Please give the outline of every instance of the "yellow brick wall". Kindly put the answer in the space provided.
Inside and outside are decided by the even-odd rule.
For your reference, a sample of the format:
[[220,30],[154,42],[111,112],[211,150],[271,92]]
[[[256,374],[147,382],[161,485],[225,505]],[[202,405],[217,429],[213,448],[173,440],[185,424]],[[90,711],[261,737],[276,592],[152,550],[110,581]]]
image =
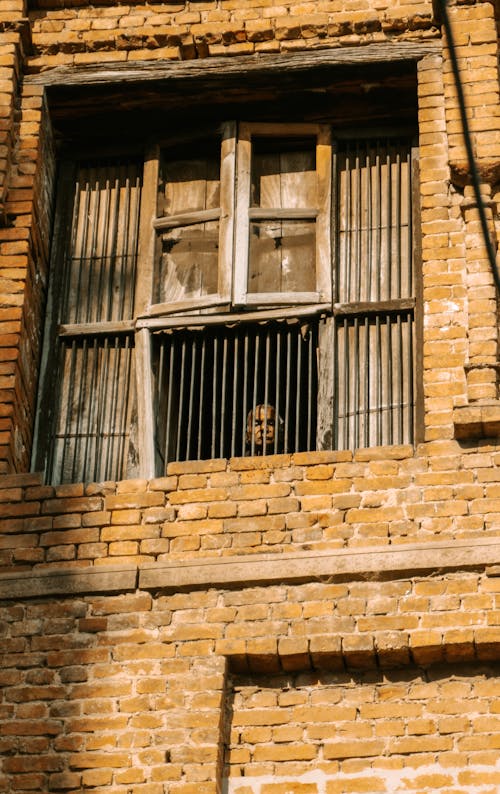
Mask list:
[[[403,577],[384,582],[315,583],[151,595],[147,592],[27,600],[0,608],[3,653],[2,686],[1,786],[4,791],[99,791],[141,794],[214,792],[225,777],[233,794],[344,794],[348,792],[425,792],[443,789],[466,794],[483,791],[484,780],[493,792],[498,784],[498,643],[498,611],[493,609],[500,590],[499,577],[470,572],[434,577]],[[397,655],[395,635],[406,638]]]
[[[498,300],[479,227],[476,201],[469,179],[447,44],[431,4],[357,0],[272,4],[271,0],[130,4],[4,0],[0,9],[0,232],[0,610],[0,792],[134,794],[346,794],[350,792],[488,794],[498,791],[500,614],[498,539],[500,532],[500,407],[498,401]],[[421,436],[416,446],[170,464],[165,478],[50,487],[28,472],[50,244],[55,158],[43,77],[64,66],[70,76],[80,66],[261,56],[397,45],[436,42],[435,54],[422,57],[417,65],[422,319]],[[472,137],[493,243],[499,228],[500,131],[497,24],[491,3],[456,4],[450,9],[470,114]]]
[[3,570],[27,568],[101,566],[233,556],[247,554],[391,547],[424,542],[483,539],[497,536],[500,513],[500,488],[497,474],[500,463],[500,446],[487,445],[480,450],[461,451],[456,441],[422,444],[415,455],[411,447],[391,447],[349,452],[300,453],[256,459],[247,458],[170,464],[167,477],[149,481],[137,480],[103,484],[43,486],[38,475],[16,475],[0,478],[0,530],[5,534],[1,541],[0,562]]
[[339,46],[355,46],[366,43],[390,40],[410,40],[437,35],[438,31],[433,21],[431,3],[348,2],[304,2],[275,4],[268,0],[223,0],[219,2],[193,2],[140,5],[112,5],[95,8],[84,3],[81,8],[55,8],[31,13],[34,55],[30,60],[30,68],[43,68],[63,64],[97,63],[112,60],[184,59],[225,55],[236,56],[244,54],[290,52],[298,49]]

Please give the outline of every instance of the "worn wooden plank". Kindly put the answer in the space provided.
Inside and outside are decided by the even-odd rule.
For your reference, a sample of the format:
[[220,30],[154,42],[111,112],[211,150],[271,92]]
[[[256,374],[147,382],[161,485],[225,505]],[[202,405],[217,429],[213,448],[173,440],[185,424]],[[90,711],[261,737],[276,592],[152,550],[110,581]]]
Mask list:
[[[251,190],[249,218],[255,222],[250,223],[248,277],[248,293],[272,293],[304,291],[314,291],[316,286],[314,253],[315,249],[315,224],[307,222],[296,213],[303,208],[316,208],[318,202],[315,157],[315,140],[309,134],[306,140],[301,139],[287,143],[289,130],[279,125],[269,125],[274,133],[263,138],[261,132],[262,124],[253,131],[253,151],[251,173]],[[298,130],[293,127],[294,137]],[[287,209],[292,217],[287,217]]]
[[220,177],[221,186],[220,191],[220,210],[219,253],[218,291],[221,300],[230,301],[232,284],[233,264],[235,205],[236,155],[237,124],[234,120],[224,123],[222,131]]
[[218,207],[204,210],[195,210],[188,212],[156,218],[153,221],[153,226],[157,231],[194,224],[203,223],[219,219],[221,214],[221,209]]
[[413,279],[416,299],[415,318],[415,333],[414,337],[415,355],[414,387],[415,393],[415,422],[414,433],[415,443],[423,442],[425,429],[424,416],[424,389],[423,366],[423,333],[424,329],[423,302],[422,257],[422,240],[419,232],[421,225],[419,171],[418,146],[413,146],[412,151],[411,176],[411,200],[412,208],[411,219],[414,232],[411,236],[410,243],[412,247],[413,273]]
[[250,203],[252,146],[251,142],[252,132],[250,125],[241,123],[238,130],[237,157],[235,237],[235,244],[233,278],[233,302],[237,305],[244,305],[247,297],[247,289],[249,245],[249,222],[248,211]]
[[70,337],[118,334],[129,332],[134,330],[134,320],[122,320],[124,321],[108,322],[63,324],[58,327],[58,335],[61,337]]
[[235,58],[218,57],[185,61],[171,61],[117,62],[112,64],[61,66],[25,77],[26,83],[63,87],[151,81],[174,81],[191,80],[201,82],[200,88],[214,80],[240,80],[243,75],[261,75],[272,79],[274,75],[294,74],[318,67],[343,66],[418,60],[426,56],[441,52],[441,41],[436,33],[436,39],[417,42],[383,42],[361,46],[298,52],[292,55],[280,54],[260,54]]
[[54,225],[52,250],[43,344],[40,368],[40,376],[37,409],[35,420],[32,470],[45,472],[55,411],[54,388],[54,373],[57,369],[58,363],[57,327],[59,319],[60,305],[64,291],[64,263],[68,237],[71,229],[72,205],[68,198],[74,184],[75,167],[73,163],[63,162],[61,166]]
[[135,340],[136,350],[137,398],[138,426],[139,464],[141,477],[149,478],[155,475],[155,455],[154,442],[155,432],[153,406],[153,383],[151,367],[151,343],[150,334],[148,328],[142,328],[136,334]]
[[329,125],[320,125],[317,141],[316,152],[316,164],[318,180],[318,215],[316,227],[316,279],[321,301],[332,300],[332,221],[331,217],[332,195],[332,148],[331,129]]
[[414,309],[416,302],[415,298],[408,298],[399,300],[396,299],[386,301],[356,302],[344,304],[336,303],[333,307],[333,312],[335,316],[350,316],[374,313],[393,313],[401,310]]
[[142,192],[138,252],[137,275],[135,293],[135,313],[142,314],[152,302],[154,262],[154,257],[156,245],[156,236],[152,228],[152,219],[156,216],[158,175],[159,167],[159,147],[154,143],[146,150],[143,174],[143,188]]
[[[327,303],[315,303],[317,304],[302,307],[298,306],[287,308],[267,309],[260,311],[236,312],[230,314],[230,324],[257,322],[267,320],[292,320],[303,317],[312,316],[325,313],[331,310],[331,305]],[[204,326],[215,325],[228,322],[228,314],[218,315],[214,314],[165,317],[159,317],[139,318],[136,323],[137,328],[148,328],[152,330],[159,330],[171,328]]]
[[173,302],[158,303],[150,306],[147,311],[141,314],[136,327],[140,327],[143,318],[145,319],[162,315],[169,315],[176,316],[183,313],[190,312],[197,312],[206,309],[212,309],[218,307],[227,311],[229,310],[228,300],[222,298],[217,295],[208,295],[195,301],[190,299],[186,300],[180,300]]

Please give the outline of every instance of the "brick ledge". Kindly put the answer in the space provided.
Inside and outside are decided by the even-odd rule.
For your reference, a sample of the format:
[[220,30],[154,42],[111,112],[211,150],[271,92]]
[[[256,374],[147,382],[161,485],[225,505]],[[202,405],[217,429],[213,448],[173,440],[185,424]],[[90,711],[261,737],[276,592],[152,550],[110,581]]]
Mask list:
[[463,440],[492,437],[500,437],[500,401],[496,401],[488,404],[468,405],[455,408],[453,412],[453,420],[455,432],[455,438],[459,440]]
[[215,560],[184,561],[149,563],[139,568],[134,565],[117,567],[107,566],[90,566],[86,568],[46,569],[0,575],[0,599],[7,600],[58,595],[129,592],[139,588],[143,590],[177,591],[210,588],[237,588],[285,583],[294,584],[318,581],[325,582],[357,580],[385,580],[457,570],[484,570],[493,577],[500,574],[500,537],[473,541],[438,542],[356,550],[338,550],[320,553],[304,552],[233,557]]

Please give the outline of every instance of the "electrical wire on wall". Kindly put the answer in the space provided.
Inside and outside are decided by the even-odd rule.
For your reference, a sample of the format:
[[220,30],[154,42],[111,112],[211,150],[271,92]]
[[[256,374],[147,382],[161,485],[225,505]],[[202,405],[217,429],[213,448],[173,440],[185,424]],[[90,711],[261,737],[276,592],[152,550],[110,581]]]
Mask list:
[[453,32],[449,17],[447,0],[438,0],[439,7],[446,34],[459,106],[464,141],[466,149],[470,173],[481,224],[481,228],[489,262],[497,290],[500,294],[500,276],[497,264],[495,251],[489,231],[484,203],[480,188],[480,179],[474,155],[462,83],[459,69]]

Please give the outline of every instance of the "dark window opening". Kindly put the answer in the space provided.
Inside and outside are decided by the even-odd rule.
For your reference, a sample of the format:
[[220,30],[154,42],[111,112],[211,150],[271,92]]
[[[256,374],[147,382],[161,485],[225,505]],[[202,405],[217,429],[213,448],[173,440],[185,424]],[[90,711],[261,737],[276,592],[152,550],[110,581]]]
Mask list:
[[[275,453],[314,449],[316,442],[317,347],[319,322],[316,317],[302,322],[273,322],[262,324],[242,324],[235,327],[207,326],[197,330],[181,329],[156,334],[153,347],[157,428],[157,452],[162,470],[169,460],[185,460]],[[266,421],[275,423],[274,437],[265,450],[248,430],[249,416],[259,406],[270,406],[275,410],[267,414]]]

